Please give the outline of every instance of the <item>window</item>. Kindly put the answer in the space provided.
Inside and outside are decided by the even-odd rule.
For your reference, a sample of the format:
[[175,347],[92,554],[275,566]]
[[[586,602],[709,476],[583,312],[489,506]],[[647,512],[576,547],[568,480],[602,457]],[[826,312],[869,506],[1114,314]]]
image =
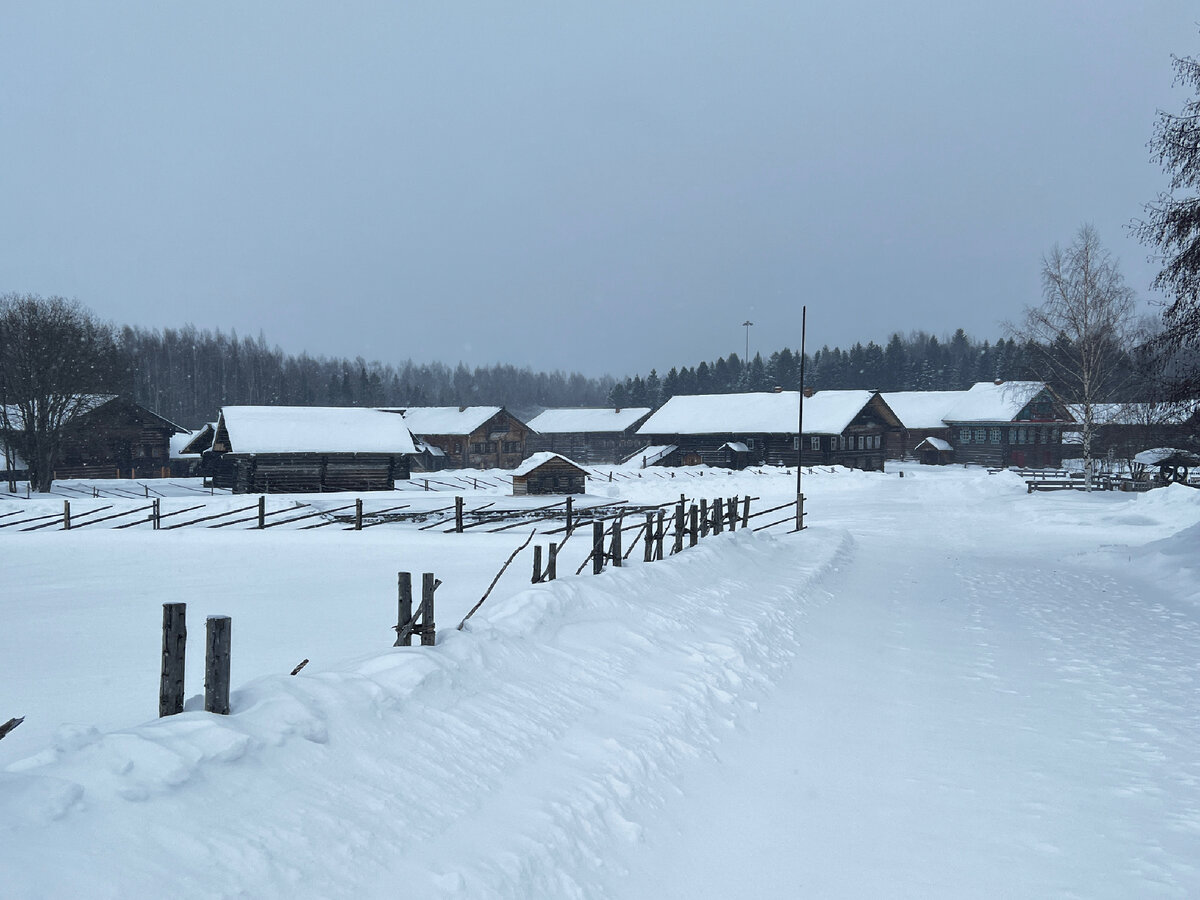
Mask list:
[[753,438],[747,438],[745,442],[747,449],[752,450],[755,448],[755,442]]
[[880,449],[882,445],[882,435],[877,434],[873,436],[873,443],[874,449]]
[[519,441],[505,441],[502,445],[503,453],[515,453],[520,452],[521,446]]
[[858,435],[857,440],[857,449],[861,450],[866,448],[866,437],[863,435]]
[[998,427],[989,428],[989,441],[993,444],[999,444],[1001,441],[1001,429]]
[[800,450],[800,438],[801,437],[797,436],[793,438],[793,450]]
[[973,435],[973,442],[981,444],[986,443],[987,439],[987,429],[983,428],[975,428]]
[[971,441],[971,428],[960,428],[959,433],[959,444],[969,444]]
[[819,436],[810,436],[810,450],[821,450],[820,444],[821,440]]

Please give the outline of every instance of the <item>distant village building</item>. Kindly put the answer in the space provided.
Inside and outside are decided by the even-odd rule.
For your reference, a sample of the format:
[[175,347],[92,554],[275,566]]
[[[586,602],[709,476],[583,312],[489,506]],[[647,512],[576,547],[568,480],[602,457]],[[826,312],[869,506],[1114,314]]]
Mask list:
[[[953,444],[950,427],[944,419],[957,403],[961,401],[967,391],[905,391],[901,392],[885,392],[881,395],[900,421],[903,428],[890,434],[887,455],[888,459],[903,459],[917,457],[924,461],[948,462],[953,456]],[[930,438],[936,439],[934,443],[927,443]]]
[[587,464],[616,464],[624,461],[647,444],[636,434],[637,429],[651,413],[651,408],[561,408],[545,410],[527,423],[531,431],[525,448],[528,453],[547,451],[561,453],[576,461]]
[[[114,395],[96,395],[84,398],[79,410],[65,424],[53,478],[159,478],[170,474],[170,443],[172,436],[188,431],[127,398]],[[8,418],[15,428],[21,427],[16,410],[10,409]],[[0,434],[0,443],[16,444],[12,436],[5,442]],[[15,451],[10,450],[7,455],[15,458]]]
[[587,472],[574,462],[558,454],[545,451],[535,454],[520,464],[513,472],[513,495],[572,494],[581,494],[585,492]]
[[[1102,458],[1111,453],[1114,460],[1128,462],[1144,449],[1162,447],[1190,447],[1200,450],[1200,401],[1178,403],[1156,402],[1130,402],[1093,405],[1092,412],[1095,428],[1091,450],[1093,458]],[[1063,457],[1068,458],[1082,458],[1082,426],[1084,411],[1079,404],[1069,404],[1068,408],[1078,425],[1067,427],[1064,431]]]
[[529,427],[501,406],[461,406],[457,407],[407,407],[385,408],[383,412],[401,415],[405,424],[421,445],[416,460],[419,466],[427,471],[444,468],[515,468],[525,457]]
[[1063,454],[1062,434],[1075,421],[1065,404],[1043,382],[981,382],[966,391],[946,414],[944,420],[949,426],[956,462],[1000,467],[1015,466],[1045,467],[1061,465]]
[[876,391],[820,391],[804,398],[804,435],[797,435],[801,395],[797,392],[774,392],[675,396],[648,418],[636,433],[657,448],[675,447],[660,458],[664,465],[708,465],[740,469],[750,465],[794,465],[800,453],[804,465],[827,464],[867,470],[882,470],[888,434],[901,428],[900,421]]
[[230,406],[223,408],[212,432],[210,445],[203,453],[202,471],[216,487],[228,488],[237,493],[255,493],[388,490],[394,488],[395,481],[409,478],[409,459],[417,449],[402,417],[367,408]]

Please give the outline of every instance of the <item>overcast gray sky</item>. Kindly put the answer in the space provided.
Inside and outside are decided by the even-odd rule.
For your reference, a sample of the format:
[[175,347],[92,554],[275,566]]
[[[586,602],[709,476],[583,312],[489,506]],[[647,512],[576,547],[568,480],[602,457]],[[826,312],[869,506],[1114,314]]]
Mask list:
[[257,333],[293,352],[477,364],[500,362],[621,375],[743,352],[743,320],[752,319],[751,352],[799,346],[800,304],[809,304],[810,346],[885,339],[893,331],[954,329],[990,338],[1040,294],[1040,254],[1090,221],[1143,296],[1155,271],[1124,227],[1166,182],[1146,150],[1156,108],[1179,109],[1186,94],[1171,87],[1170,55],[1200,52],[1200,8],[1193,2],[793,2],[221,3],[12,3],[0,5],[0,290],[74,296],[108,320],[151,327],[195,325]]

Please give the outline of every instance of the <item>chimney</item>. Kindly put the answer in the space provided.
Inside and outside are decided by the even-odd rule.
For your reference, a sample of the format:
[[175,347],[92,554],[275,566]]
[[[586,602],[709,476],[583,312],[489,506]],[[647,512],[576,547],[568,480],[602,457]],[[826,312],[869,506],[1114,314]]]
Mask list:
[[621,412],[621,408],[620,407],[616,407],[615,409],[615,413],[619,414]]
[[459,406],[458,411],[461,413],[465,412],[465,411],[467,407],[465,406]]
[[782,386],[776,385],[774,388],[774,392],[777,393],[781,393],[784,391],[783,390]]
[[994,379],[994,384],[998,386],[1003,384],[1005,380],[998,378]]
[[815,392],[813,388],[805,386],[803,393],[806,398],[811,398]]

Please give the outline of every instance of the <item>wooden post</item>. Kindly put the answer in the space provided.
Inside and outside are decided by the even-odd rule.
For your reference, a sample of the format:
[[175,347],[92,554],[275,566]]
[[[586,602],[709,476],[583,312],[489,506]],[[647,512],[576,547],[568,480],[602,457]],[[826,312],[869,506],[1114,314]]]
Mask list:
[[689,546],[694,547],[697,545],[699,536],[698,507],[693,503],[690,508],[689,513]]
[[743,503],[741,523],[742,527],[747,528],[750,516],[750,509],[751,497],[748,495],[743,498]]
[[533,549],[533,570],[531,582],[535,584],[539,583],[542,579],[542,549],[541,545],[535,545]]
[[64,500],[64,513],[63,511],[64,530],[70,530],[71,526],[70,500]]
[[700,537],[707,537],[710,529],[710,523],[708,505],[707,499],[700,499],[700,515],[699,513],[701,531],[700,532]]
[[573,498],[569,494],[566,499],[566,525],[565,534],[569,535],[573,528]]
[[410,572],[398,572],[398,614],[397,635],[394,646],[409,646],[411,642],[412,624],[412,577]]
[[186,613],[186,603],[163,603],[162,654],[160,680],[159,717],[176,714],[183,711],[185,683]]
[[593,539],[592,562],[593,574],[599,574],[603,571],[604,553],[603,545],[604,539],[604,525],[602,520],[594,520],[592,524],[593,532]]
[[646,514],[643,561],[647,563],[652,562],[654,558],[654,529],[655,513],[649,510]]
[[622,544],[622,519],[619,514],[613,523],[610,547],[610,556],[614,567],[622,567],[623,563]]
[[423,573],[421,616],[421,629],[420,634],[421,646],[434,646],[436,642],[436,627],[434,617],[434,593],[441,582],[436,579],[433,573]]
[[427,493],[430,489],[429,484],[429,480],[430,479],[427,478],[423,479],[424,483],[424,489]]
[[738,497],[736,495],[728,501],[727,509],[728,523],[729,530],[732,532],[736,531],[738,520]]
[[713,500],[713,535],[720,535],[723,529],[724,509],[724,500],[719,497]]
[[462,496],[456,496],[455,501],[455,533],[463,533],[463,510],[464,502]]
[[660,509],[657,514],[657,523],[655,540],[656,546],[656,560],[662,560],[664,556],[665,518],[665,511]]
[[160,530],[161,520],[161,511],[160,498],[156,498],[153,502],[153,530]]
[[227,616],[208,616],[206,623],[205,711],[225,715],[229,715],[231,631],[231,619]]
[[672,553],[678,553],[683,550],[684,526],[685,518],[684,501],[681,499],[676,505],[674,517],[674,540]]
[[358,531],[362,530],[363,504],[361,498],[355,500],[355,519],[354,530]]
[[558,544],[552,541],[549,545],[549,550],[546,577],[547,580],[556,580],[556,560],[558,549]]
[[261,530],[265,528],[265,495],[260,495],[258,502],[258,521],[257,528]]

